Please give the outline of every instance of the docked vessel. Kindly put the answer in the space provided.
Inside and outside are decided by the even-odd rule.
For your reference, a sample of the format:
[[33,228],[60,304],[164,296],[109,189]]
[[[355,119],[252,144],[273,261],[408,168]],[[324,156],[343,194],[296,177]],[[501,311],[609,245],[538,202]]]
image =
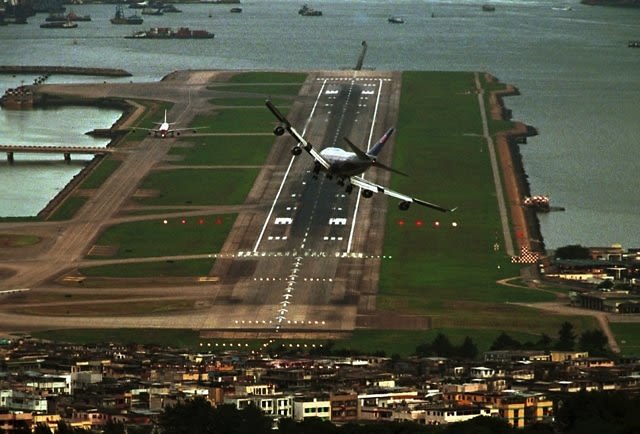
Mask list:
[[129,16],[125,16],[122,7],[118,5],[116,7],[116,11],[114,17],[109,21],[113,24],[120,25],[127,25],[125,24],[134,25],[138,25],[143,23],[143,18],[136,14],[131,15]]
[[214,33],[211,33],[205,30],[192,30],[186,27],[181,27],[176,30],[165,27],[154,27],[148,30],[136,32],[129,36],[124,37],[131,39],[210,39],[214,38]]

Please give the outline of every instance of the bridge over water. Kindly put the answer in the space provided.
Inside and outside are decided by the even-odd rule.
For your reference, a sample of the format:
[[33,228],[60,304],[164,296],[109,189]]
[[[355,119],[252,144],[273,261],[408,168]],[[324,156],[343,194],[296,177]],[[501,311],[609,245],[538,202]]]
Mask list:
[[5,152],[7,156],[7,159],[10,164],[14,162],[14,153],[48,153],[63,154],[65,161],[69,162],[71,159],[71,154],[84,154],[103,155],[113,152],[113,150],[109,148],[104,148],[80,146],[58,146],[36,145],[4,145],[0,144],[0,152]]

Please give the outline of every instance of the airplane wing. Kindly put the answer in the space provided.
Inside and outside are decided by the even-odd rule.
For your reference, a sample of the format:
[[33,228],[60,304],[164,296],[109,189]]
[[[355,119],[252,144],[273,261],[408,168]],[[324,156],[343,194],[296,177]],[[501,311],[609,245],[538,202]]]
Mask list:
[[411,203],[415,203],[427,207],[443,212],[453,212],[457,208],[448,209],[432,203],[408,196],[372,182],[358,176],[353,176],[350,178],[351,184],[374,193],[381,193],[401,200],[400,209],[407,209]]
[[326,170],[330,170],[330,163],[317,152],[310,143],[306,141],[302,135],[298,133],[283,114],[274,106],[270,100],[267,100],[265,104],[278,120],[283,124],[281,127],[277,127],[274,131],[276,135],[280,135],[278,128],[283,128],[287,132],[298,142],[297,146],[302,148],[312,156],[316,162],[323,166]]

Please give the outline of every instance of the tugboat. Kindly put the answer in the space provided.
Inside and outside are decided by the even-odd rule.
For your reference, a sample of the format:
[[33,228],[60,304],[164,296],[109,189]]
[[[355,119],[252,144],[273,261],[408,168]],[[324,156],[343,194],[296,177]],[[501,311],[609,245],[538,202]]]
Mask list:
[[310,7],[306,4],[299,9],[298,13],[303,16],[322,16],[322,11],[316,10]]
[[118,5],[116,8],[115,16],[110,20],[111,23],[118,25],[123,24],[138,25],[143,23],[143,18],[135,14],[131,15],[127,17],[124,14],[122,7]]

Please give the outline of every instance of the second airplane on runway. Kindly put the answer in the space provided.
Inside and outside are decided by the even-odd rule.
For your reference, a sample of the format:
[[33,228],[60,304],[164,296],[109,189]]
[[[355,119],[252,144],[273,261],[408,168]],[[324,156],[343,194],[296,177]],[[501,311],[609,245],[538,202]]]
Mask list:
[[159,137],[164,138],[169,137],[173,137],[177,135],[184,131],[191,131],[196,134],[198,128],[172,128],[172,125],[177,122],[168,122],[167,117],[167,111],[165,108],[164,115],[164,120],[160,122],[154,122],[159,127],[153,129],[138,127],[132,130],[141,129],[147,131],[155,137]]
[[454,211],[456,208],[450,209],[408,196],[367,180],[360,176],[369,168],[374,166],[406,176],[407,175],[377,161],[377,156],[395,129],[390,128],[371,149],[365,152],[354,145],[350,140],[345,137],[346,142],[353,152],[349,152],[337,147],[328,147],[318,152],[291,125],[285,116],[275,107],[271,101],[267,100],[266,105],[282,125],[275,126],[274,135],[280,136],[287,132],[298,142],[291,151],[294,156],[300,155],[303,149],[311,155],[315,161],[313,172],[316,177],[322,171],[326,172],[328,178],[337,177],[339,186],[346,186],[346,192],[350,194],[354,186],[360,187],[363,197],[370,198],[375,193],[382,193],[400,200],[399,209],[406,210],[414,203],[444,212]]

